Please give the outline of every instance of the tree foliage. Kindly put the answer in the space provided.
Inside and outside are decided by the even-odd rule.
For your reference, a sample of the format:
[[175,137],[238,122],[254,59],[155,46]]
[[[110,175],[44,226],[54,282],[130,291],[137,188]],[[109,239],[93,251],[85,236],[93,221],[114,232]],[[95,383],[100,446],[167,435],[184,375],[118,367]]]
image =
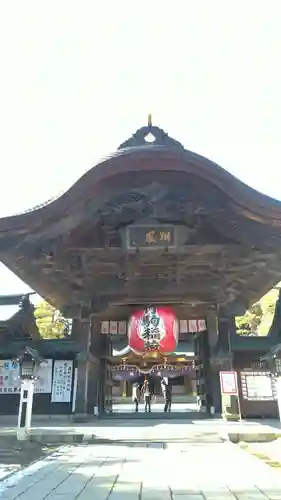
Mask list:
[[61,313],[52,306],[47,302],[43,300],[39,304],[35,306],[34,317],[35,315],[36,324],[40,334],[43,339],[56,339],[63,338],[69,331],[70,326],[69,321],[64,318]]
[[278,292],[281,285],[281,283],[278,284],[248,310],[243,316],[236,318],[236,324],[237,334],[241,335],[252,336],[266,336],[269,330],[272,323],[275,311],[275,307],[278,296]]

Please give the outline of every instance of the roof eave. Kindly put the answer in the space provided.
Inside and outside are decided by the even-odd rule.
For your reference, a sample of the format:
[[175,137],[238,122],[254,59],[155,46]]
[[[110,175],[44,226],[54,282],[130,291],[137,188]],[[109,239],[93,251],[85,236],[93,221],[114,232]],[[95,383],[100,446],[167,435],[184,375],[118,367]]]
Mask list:
[[262,217],[271,221],[271,224],[281,228],[281,203],[255,190],[244,183],[215,163],[193,152],[183,149],[174,150],[161,146],[142,146],[138,147],[130,147],[116,152],[103,160],[86,173],[69,189],[59,197],[44,205],[22,214],[0,218],[0,233],[16,231],[22,231],[53,215],[60,216],[77,202],[81,202],[81,199],[89,189],[100,183],[125,172],[151,169],[151,162],[156,156],[164,161],[155,165],[155,170],[173,170],[194,174],[210,182],[226,193],[245,211],[245,215],[251,217]]

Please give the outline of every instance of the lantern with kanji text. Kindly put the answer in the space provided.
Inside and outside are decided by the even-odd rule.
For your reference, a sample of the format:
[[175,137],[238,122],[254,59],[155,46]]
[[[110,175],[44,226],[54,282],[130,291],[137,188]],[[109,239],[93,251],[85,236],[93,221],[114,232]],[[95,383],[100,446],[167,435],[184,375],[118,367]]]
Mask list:
[[138,355],[142,355],[150,351],[157,351],[163,354],[173,352],[177,346],[178,340],[178,334],[179,330],[177,317],[171,307],[158,307],[150,306],[145,309],[135,312],[130,318],[128,326],[128,335],[129,345],[132,351]]

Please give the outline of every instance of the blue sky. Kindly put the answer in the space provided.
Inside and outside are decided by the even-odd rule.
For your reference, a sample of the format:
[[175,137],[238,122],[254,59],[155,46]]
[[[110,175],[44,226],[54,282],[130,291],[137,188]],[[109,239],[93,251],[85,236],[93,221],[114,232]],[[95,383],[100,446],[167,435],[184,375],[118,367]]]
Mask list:
[[[174,1],[134,2],[51,0],[14,0],[0,3],[0,51],[1,69],[0,90],[1,172],[0,195],[0,216],[10,215],[31,207],[55,195],[72,184],[102,156],[113,150],[136,129],[146,123],[148,113],[152,113],[154,124],[158,124],[188,148],[212,159],[253,187],[281,200],[281,144],[280,140],[281,100],[281,53],[280,4],[277,0],[259,1]],[[0,270],[1,294],[26,291],[27,287],[1,266]]]

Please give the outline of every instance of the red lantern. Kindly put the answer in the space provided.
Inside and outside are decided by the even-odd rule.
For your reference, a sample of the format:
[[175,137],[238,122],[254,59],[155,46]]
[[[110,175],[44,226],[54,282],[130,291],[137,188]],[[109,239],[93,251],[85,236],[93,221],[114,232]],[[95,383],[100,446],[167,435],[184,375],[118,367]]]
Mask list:
[[178,342],[178,320],[173,310],[168,307],[155,307],[151,306],[143,310],[141,310],[133,314],[130,319],[128,327],[128,333],[129,345],[133,352],[140,355],[147,352],[156,350],[162,353],[169,353],[174,351]]

